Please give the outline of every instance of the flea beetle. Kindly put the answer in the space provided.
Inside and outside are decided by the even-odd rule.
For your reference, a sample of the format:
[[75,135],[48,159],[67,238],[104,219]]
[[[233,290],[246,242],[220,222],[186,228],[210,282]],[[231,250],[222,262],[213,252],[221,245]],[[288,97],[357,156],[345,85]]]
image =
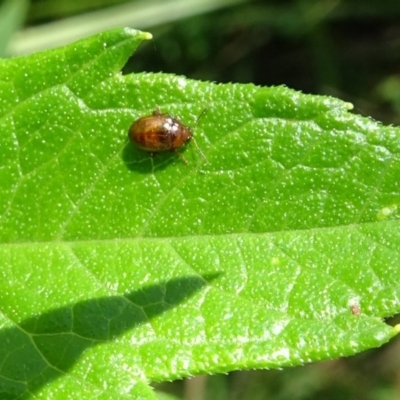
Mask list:
[[[142,117],[133,122],[129,129],[129,139],[141,150],[152,153],[158,153],[170,151],[174,152],[180,149],[191,140],[194,140],[191,128],[186,126],[178,119],[173,117],[168,114],[161,113],[157,108],[151,115]],[[207,108],[198,116],[195,127],[200,117],[204,114]],[[196,146],[204,159],[205,157],[201,150]],[[187,164],[186,160],[180,155],[184,162]]]

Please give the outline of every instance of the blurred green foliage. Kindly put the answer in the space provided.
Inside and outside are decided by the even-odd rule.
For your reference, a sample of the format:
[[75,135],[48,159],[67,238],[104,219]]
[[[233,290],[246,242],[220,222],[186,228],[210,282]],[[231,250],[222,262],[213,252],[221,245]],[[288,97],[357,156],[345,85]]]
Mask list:
[[82,0],[78,1],[74,0],[31,0],[31,9],[28,18],[28,23],[33,24],[41,23],[49,21],[53,21],[56,19],[60,19],[94,10],[127,2],[127,0]]
[[26,0],[7,0],[0,3],[0,57],[4,57],[7,55],[8,45],[10,40],[13,36],[20,28],[25,18],[25,14],[27,9],[28,1]]

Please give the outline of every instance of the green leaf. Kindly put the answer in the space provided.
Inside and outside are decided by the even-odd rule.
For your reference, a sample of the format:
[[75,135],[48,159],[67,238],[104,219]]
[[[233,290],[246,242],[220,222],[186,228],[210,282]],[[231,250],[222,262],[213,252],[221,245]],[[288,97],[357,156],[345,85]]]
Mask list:
[[[274,368],[349,355],[383,344],[400,331],[398,326],[392,328],[381,320],[400,311],[400,227],[399,222],[400,130],[349,113],[349,104],[330,97],[304,95],[284,87],[261,88],[251,85],[217,85],[165,74],[139,74],[122,76],[119,71],[140,42],[151,35],[125,28],[100,34],[66,47],[21,58],[0,61],[0,240],[1,279],[0,284],[0,398],[9,399],[30,395],[45,398],[148,399],[156,398],[148,383],[204,373],[214,373],[249,368]],[[175,116],[194,129],[195,143],[189,143],[184,152],[187,165],[173,152],[153,157],[129,144],[126,133],[132,122],[158,108]],[[196,143],[208,160],[203,160]],[[197,117],[208,108],[196,125]]]

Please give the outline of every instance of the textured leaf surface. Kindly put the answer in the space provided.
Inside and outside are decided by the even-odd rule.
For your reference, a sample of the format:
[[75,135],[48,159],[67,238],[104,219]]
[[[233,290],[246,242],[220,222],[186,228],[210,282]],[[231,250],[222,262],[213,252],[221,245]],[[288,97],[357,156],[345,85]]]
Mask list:
[[[1,262],[0,303],[0,397],[10,399],[29,394],[43,398],[80,398],[117,399],[154,398],[147,382],[245,368],[273,368],[353,354],[386,343],[398,330],[381,321],[400,310],[400,227],[399,222],[400,130],[351,114],[347,103],[328,97],[303,95],[283,87],[261,88],[250,85],[217,85],[169,75],[136,74],[123,76],[118,72],[141,40],[150,38],[148,34],[125,29],[110,31],[60,49],[21,58],[0,61],[0,258]],[[207,158],[205,162],[192,141],[183,152],[188,165],[171,152],[153,158],[128,144],[127,131],[134,119],[151,113],[156,107],[180,118],[183,123],[194,128],[195,141]],[[197,116],[208,106],[207,112],[196,124]]]

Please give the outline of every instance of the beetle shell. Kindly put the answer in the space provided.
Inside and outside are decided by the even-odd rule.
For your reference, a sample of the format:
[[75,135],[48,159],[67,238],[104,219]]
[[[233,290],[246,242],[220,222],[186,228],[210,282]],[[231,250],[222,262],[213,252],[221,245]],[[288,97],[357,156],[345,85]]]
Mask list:
[[192,133],[190,128],[183,125],[181,121],[167,114],[163,114],[156,110],[149,116],[142,117],[137,120],[130,126],[129,133],[130,140],[135,143],[138,148],[147,152],[156,153],[170,151],[175,151],[183,146],[192,139]]

